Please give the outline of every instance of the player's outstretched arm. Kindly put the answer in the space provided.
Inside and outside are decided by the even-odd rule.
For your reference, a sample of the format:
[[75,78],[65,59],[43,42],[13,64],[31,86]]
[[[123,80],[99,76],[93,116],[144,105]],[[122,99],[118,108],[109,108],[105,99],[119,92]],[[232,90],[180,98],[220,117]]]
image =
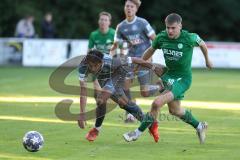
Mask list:
[[155,51],[155,49],[151,47],[149,47],[144,53],[142,57],[143,60],[149,60],[147,59],[151,58]]
[[86,121],[85,120],[84,114],[81,114],[81,113],[85,113],[86,104],[87,100],[87,86],[86,82],[80,80],[80,112],[80,116],[78,122],[79,127],[83,129],[85,128]]
[[135,57],[131,57],[132,63],[137,64],[140,66],[145,67],[146,67],[153,70],[159,77],[161,76],[168,70],[167,67],[160,65],[156,65],[146,61],[140,58]]
[[112,56],[114,56],[116,52],[117,46],[118,48],[118,43],[116,42],[115,41],[111,47],[110,52],[111,57]]
[[205,60],[206,66],[208,69],[212,69],[213,67],[213,65],[209,58],[208,54],[208,50],[206,45],[204,41],[202,41],[199,46],[204,56]]
[[[155,49],[151,47],[149,47],[144,53],[142,57],[143,60],[149,60],[151,58],[155,51]],[[140,66],[138,65],[134,68],[134,72],[138,71]]]

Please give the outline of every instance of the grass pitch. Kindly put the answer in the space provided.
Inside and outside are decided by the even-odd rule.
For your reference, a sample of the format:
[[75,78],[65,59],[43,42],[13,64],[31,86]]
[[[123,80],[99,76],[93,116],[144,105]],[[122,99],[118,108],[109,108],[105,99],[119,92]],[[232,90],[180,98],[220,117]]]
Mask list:
[[[159,129],[161,136],[159,143],[154,143],[152,138],[146,131],[138,141],[132,143],[128,143],[123,140],[122,134],[137,127],[140,123],[130,124],[123,124],[124,111],[118,108],[107,114],[101,133],[95,142],[91,143],[85,140],[85,135],[92,126],[94,121],[89,121],[86,129],[82,130],[78,128],[76,122],[68,122],[60,121],[55,115],[54,110],[57,100],[49,101],[27,101],[34,97],[58,97],[63,98],[71,96],[58,93],[52,90],[48,84],[48,79],[53,69],[45,68],[8,68],[2,67],[0,71],[0,159],[26,160],[55,159],[69,160],[76,159],[90,160],[121,159],[172,159],[197,160],[202,159],[206,160],[215,159],[221,160],[230,159],[235,160],[240,158],[239,151],[240,145],[240,70],[215,70],[211,71],[201,70],[194,70],[192,86],[185,96],[185,100],[191,102],[206,102],[202,109],[201,106],[195,107],[187,106],[198,119],[205,120],[209,123],[209,127],[206,144],[200,146],[197,137],[193,128],[168,114],[167,107],[164,107],[162,112],[164,116],[161,120]],[[43,149],[36,153],[27,152],[22,146],[22,137],[28,130],[36,130],[43,134],[45,141]],[[78,86],[77,73],[73,72],[65,82]],[[208,103],[223,104],[227,106],[222,109],[208,107]],[[72,113],[78,113],[78,104],[74,103],[71,109]],[[139,104],[145,112],[149,110],[149,105],[143,104]],[[95,106],[91,103],[87,107],[91,109]],[[233,104],[239,107],[231,108]],[[18,98],[27,100],[20,101]],[[10,97],[12,101],[6,99]],[[76,95],[71,97],[77,98]]]

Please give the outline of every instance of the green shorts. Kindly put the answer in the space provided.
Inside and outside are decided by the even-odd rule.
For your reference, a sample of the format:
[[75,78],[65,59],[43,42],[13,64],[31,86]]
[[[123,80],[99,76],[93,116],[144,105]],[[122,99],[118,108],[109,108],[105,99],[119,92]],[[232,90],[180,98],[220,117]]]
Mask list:
[[185,76],[181,75],[175,75],[167,73],[166,72],[161,78],[163,82],[164,86],[166,90],[170,90],[174,95],[174,100],[182,100],[184,97],[184,93],[189,89],[191,85],[192,79],[191,75],[189,76],[190,75]]

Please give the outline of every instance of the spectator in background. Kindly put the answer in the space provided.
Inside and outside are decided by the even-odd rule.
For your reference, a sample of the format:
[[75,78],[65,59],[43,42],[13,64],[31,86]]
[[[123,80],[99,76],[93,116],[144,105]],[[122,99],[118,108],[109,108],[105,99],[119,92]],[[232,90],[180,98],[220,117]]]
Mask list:
[[34,19],[35,18],[31,15],[26,16],[23,20],[22,18],[17,24],[15,32],[15,37],[22,38],[31,38],[35,37],[35,30],[33,25]]
[[41,24],[42,36],[42,38],[55,38],[55,28],[52,22],[52,15],[51,13],[47,13],[44,18],[44,19]]

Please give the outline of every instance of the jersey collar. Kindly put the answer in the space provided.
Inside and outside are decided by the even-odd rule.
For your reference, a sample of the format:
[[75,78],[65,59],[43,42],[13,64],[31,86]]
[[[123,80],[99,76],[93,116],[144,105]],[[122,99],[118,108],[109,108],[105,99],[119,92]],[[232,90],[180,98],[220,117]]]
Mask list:
[[133,20],[130,22],[126,19],[125,20],[127,24],[132,24],[136,21],[137,17],[136,15]]

